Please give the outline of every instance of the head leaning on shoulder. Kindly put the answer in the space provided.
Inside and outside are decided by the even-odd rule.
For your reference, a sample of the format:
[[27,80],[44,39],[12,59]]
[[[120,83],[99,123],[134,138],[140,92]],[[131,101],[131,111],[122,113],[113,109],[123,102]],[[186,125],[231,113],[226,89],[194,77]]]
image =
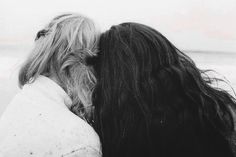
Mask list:
[[97,76],[97,84],[95,88],[94,95],[95,114],[94,125],[101,139],[104,157],[129,156],[164,156],[162,157],[184,156],[219,157],[223,156],[232,157],[232,151],[230,148],[228,139],[234,131],[234,123],[231,108],[235,109],[235,99],[223,90],[214,88],[210,85],[215,79],[207,76],[205,72],[198,69],[192,60],[182,52],[175,47],[167,38],[153,28],[142,24],[134,23],[122,23],[122,24],[114,26],[101,35],[99,45],[99,52],[97,56],[87,60],[89,64],[93,65]]
[[34,47],[30,55],[20,70],[19,77],[19,83],[20,87],[26,84],[34,81],[39,75],[43,75],[53,79],[65,90],[72,99],[72,110],[80,112],[83,107],[87,107],[91,105],[91,91],[96,81],[89,67],[85,65],[85,57],[96,55],[97,44],[99,37],[99,32],[97,28],[92,20],[84,16],[77,14],[72,13],[70,14],[66,14],[60,15],[56,17],[44,28],[40,31],[37,34]]

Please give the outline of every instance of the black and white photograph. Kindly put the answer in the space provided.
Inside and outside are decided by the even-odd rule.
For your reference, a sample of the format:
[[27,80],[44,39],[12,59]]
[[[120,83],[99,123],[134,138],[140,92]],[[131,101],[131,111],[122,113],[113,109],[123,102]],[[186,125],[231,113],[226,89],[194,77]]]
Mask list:
[[236,0],[84,0],[0,0],[0,157],[236,157],[236,6]]

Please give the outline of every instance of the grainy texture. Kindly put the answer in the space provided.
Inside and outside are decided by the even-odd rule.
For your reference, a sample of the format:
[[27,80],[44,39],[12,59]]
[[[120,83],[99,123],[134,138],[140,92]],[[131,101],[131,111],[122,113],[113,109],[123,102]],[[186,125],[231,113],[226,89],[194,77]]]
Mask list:
[[101,156],[100,144],[99,137],[90,125],[70,111],[67,106],[71,103],[67,94],[53,81],[45,77],[41,76],[34,83],[24,86],[22,90],[18,93],[9,105],[0,120],[0,157],[57,157],[61,156],[86,157],[97,157]]

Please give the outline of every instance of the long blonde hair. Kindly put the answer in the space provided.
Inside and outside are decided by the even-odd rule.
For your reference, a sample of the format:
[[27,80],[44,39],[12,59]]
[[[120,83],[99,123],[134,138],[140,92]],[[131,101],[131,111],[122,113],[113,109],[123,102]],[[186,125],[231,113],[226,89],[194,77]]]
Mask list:
[[92,105],[91,102],[91,94],[96,81],[91,68],[86,65],[85,61],[87,57],[91,56],[96,55],[97,45],[100,33],[92,20],[84,16],[72,13],[73,14],[64,14],[56,17],[42,30],[38,32],[35,41],[35,45],[30,55],[21,68],[19,74],[19,86],[21,87],[26,84],[34,81],[39,75],[43,75],[49,77],[53,76],[57,81],[60,86],[65,90],[72,99],[72,103],[71,110],[79,116],[84,117],[87,108]]

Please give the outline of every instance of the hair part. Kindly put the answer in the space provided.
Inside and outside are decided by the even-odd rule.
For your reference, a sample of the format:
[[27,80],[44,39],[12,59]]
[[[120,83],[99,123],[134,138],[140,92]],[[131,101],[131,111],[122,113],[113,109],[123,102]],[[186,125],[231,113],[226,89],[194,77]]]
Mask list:
[[91,100],[91,96],[93,88],[96,82],[96,80],[92,72],[91,67],[87,66],[85,62],[86,57],[96,55],[97,51],[97,45],[99,38],[99,32],[97,28],[92,20],[84,16],[78,14],[72,13],[60,15],[54,18],[45,28],[38,32],[35,41],[35,45],[30,55],[21,68],[19,74],[19,83],[20,87],[28,83],[32,83],[39,75],[42,75],[55,78],[59,84],[68,94],[72,98],[72,102],[71,110],[82,117],[84,117],[85,110],[89,109],[92,105]]

